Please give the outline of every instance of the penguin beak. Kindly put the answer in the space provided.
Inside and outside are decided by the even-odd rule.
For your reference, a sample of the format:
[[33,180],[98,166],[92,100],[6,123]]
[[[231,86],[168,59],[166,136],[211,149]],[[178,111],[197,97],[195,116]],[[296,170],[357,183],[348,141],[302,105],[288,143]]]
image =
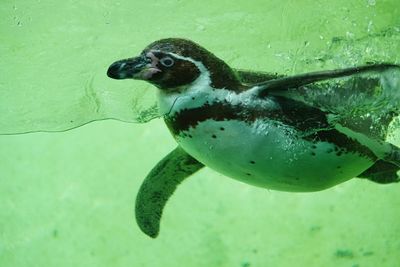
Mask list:
[[126,79],[131,78],[135,79],[138,74],[144,70],[148,64],[148,62],[146,62],[145,58],[141,57],[136,57],[134,58],[130,58],[117,61],[111,64],[107,72],[107,76],[114,79]]
[[130,78],[132,79],[147,80],[151,80],[155,74],[162,72],[157,66],[157,60],[148,57],[142,56],[138,57],[130,58],[114,62],[108,69],[107,73],[108,77],[115,79],[126,79]]

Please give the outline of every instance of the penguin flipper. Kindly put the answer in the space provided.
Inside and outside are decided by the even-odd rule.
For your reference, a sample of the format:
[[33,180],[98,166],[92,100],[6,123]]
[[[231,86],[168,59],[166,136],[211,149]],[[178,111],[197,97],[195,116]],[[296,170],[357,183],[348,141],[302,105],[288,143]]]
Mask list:
[[157,237],[159,230],[162,213],[164,206],[179,184],[185,179],[203,167],[205,166],[187,153],[179,146],[171,152],[160,161],[150,172],[145,179],[140,188],[136,200],[135,213],[137,223],[141,230],[147,235],[153,238]]
[[283,77],[284,76],[276,73],[253,71],[238,69],[234,69],[240,81],[245,84],[253,84],[265,82],[271,80],[272,80]]
[[299,88],[299,87],[317,82],[331,79],[336,78],[340,78],[350,76],[356,74],[361,74],[369,72],[379,72],[387,70],[391,68],[400,68],[400,65],[390,64],[374,64],[372,65],[368,65],[357,67],[324,71],[307,73],[303,74],[285,77],[269,80],[265,82],[260,83],[253,85],[259,87],[259,96],[262,97],[274,92],[282,93],[283,91],[287,91],[288,89]]

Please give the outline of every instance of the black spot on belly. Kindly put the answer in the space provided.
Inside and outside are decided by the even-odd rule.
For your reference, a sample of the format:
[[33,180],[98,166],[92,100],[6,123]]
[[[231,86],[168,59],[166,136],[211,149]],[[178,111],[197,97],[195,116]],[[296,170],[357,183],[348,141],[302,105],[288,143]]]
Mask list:
[[251,176],[251,173],[246,173],[247,176]]
[[251,164],[255,164],[255,161],[251,160],[253,161],[250,161]]
[[189,134],[188,137],[190,138],[194,137],[193,136]]
[[218,137],[214,134],[213,133],[212,138],[216,139]]
[[226,129],[224,127],[220,127],[220,130],[223,131]]
[[316,149],[318,147],[316,145],[312,145],[312,149]]
[[311,152],[311,155],[314,156],[317,154],[315,152]]

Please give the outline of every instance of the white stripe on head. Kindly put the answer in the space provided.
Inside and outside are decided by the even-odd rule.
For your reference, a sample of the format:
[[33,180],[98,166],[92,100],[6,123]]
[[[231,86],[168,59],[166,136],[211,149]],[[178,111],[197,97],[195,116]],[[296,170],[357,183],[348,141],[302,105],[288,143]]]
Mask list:
[[[200,75],[189,85],[184,90],[180,92],[170,93],[166,93],[162,91],[159,91],[159,97],[160,111],[163,116],[167,114],[171,115],[179,110],[183,107],[192,107],[204,105],[205,101],[209,101],[208,96],[211,89],[211,82],[210,73],[203,63],[195,60],[189,57],[185,57],[171,52],[162,52],[175,58],[191,62],[199,69]],[[161,52],[160,50],[155,52]],[[194,100],[192,99],[194,96]]]
[[184,89],[186,90],[181,90],[174,93],[166,93],[160,90],[159,93],[160,115],[172,115],[182,109],[193,108],[199,107],[205,105],[206,103],[211,104],[214,102],[226,101],[233,105],[244,104],[242,105],[256,107],[263,109],[267,109],[274,110],[279,108],[274,102],[267,98],[265,99],[259,99],[256,94],[257,90],[257,86],[243,92],[239,93],[223,88],[212,88],[211,83],[210,73],[203,63],[195,60],[189,57],[185,57],[168,51],[167,54],[178,59],[185,60],[193,63],[199,69],[200,73],[199,77],[193,82]]

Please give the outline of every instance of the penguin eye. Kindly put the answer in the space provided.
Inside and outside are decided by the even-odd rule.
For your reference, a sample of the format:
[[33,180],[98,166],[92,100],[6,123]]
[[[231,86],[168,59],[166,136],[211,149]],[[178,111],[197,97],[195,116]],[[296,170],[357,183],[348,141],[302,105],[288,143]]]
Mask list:
[[162,65],[166,67],[170,67],[174,64],[174,60],[170,57],[165,57],[160,60],[160,61]]

